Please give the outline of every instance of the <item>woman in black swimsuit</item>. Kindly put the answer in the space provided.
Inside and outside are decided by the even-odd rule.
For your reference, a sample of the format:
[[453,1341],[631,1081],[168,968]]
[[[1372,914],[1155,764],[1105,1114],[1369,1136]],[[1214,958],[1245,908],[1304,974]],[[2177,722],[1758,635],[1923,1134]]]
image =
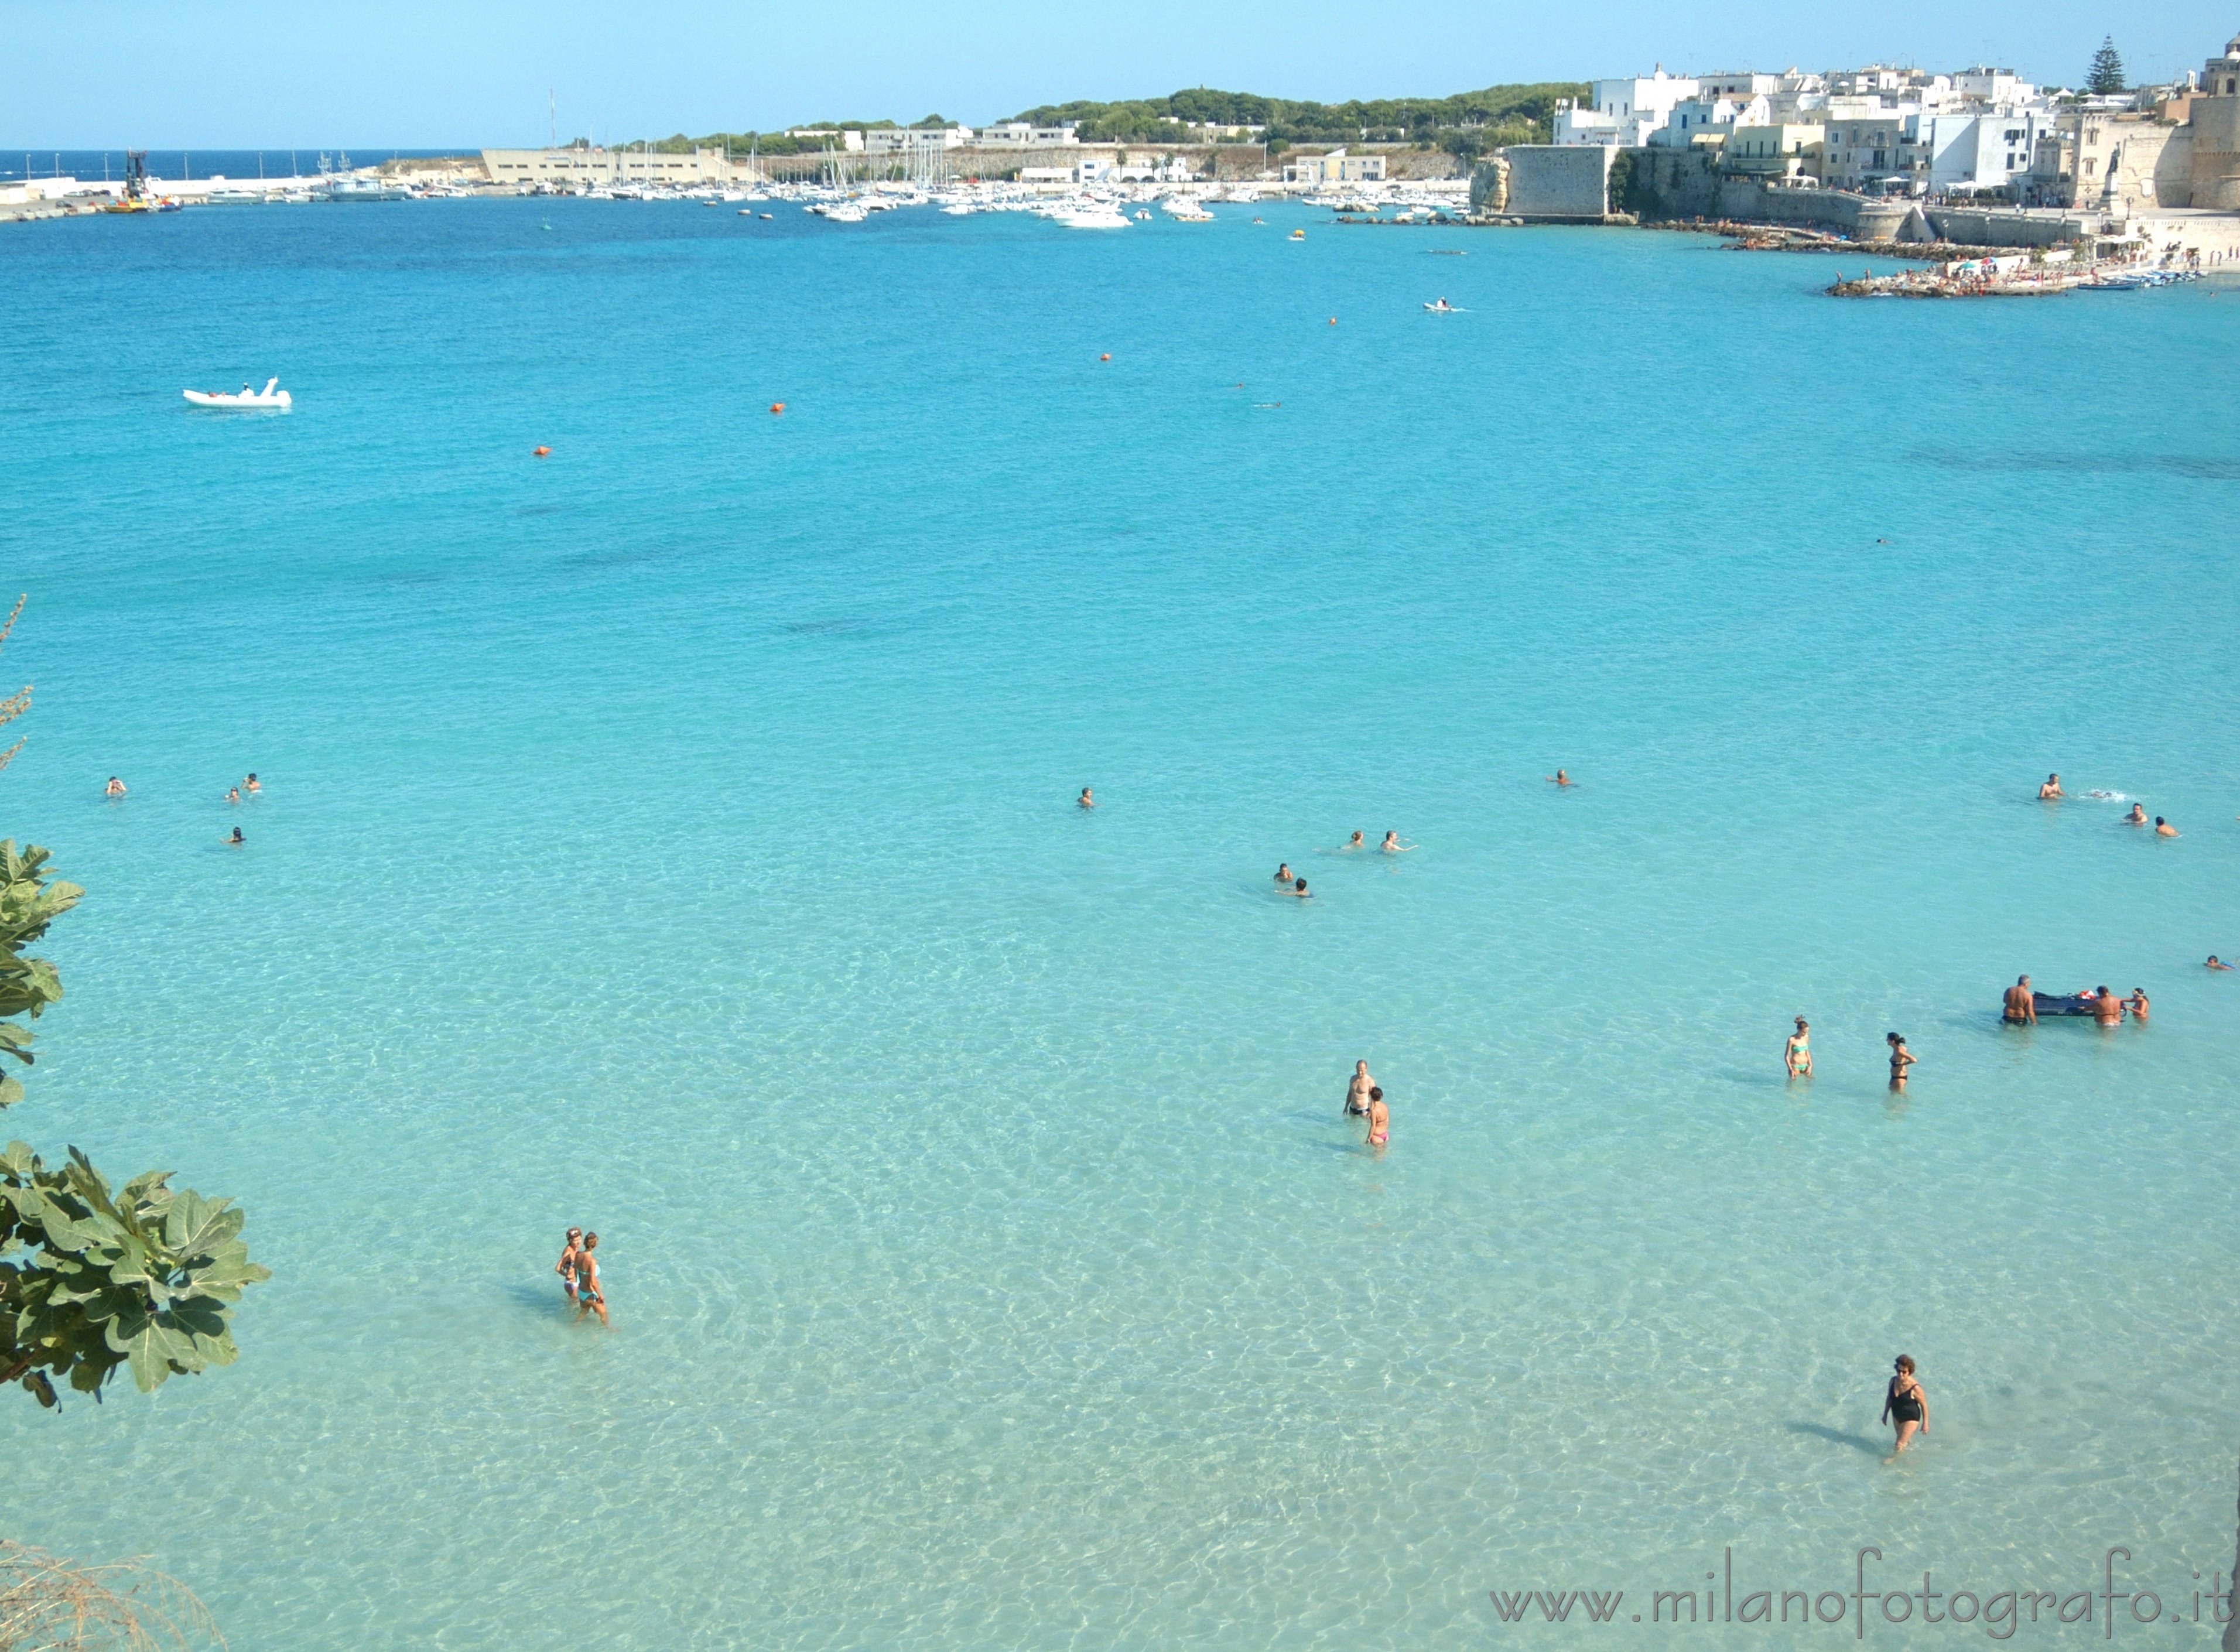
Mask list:
[[1928,1407],[1924,1393],[1915,1375],[1917,1365],[1910,1356],[1900,1355],[1895,1362],[1895,1373],[1889,1384],[1882,1420],[1895,1426],[1897,1439],[1892,1457],[1906,1449],[1917,1432],[1925,1435],[1929,1426]]

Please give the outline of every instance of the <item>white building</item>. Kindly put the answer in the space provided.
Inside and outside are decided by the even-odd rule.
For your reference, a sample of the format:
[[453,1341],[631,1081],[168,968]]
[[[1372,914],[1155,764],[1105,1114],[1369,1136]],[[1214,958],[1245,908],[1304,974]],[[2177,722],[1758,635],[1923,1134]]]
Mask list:
[[731,182],[736,171],[723,150],[698,149],[685,154],[590,147],[537,150],[485,150],[481,152],[484,169],[495,183],[570,189],[623,183],[681,186]]
[[1056,126],[1037,126],[1023,121],[1010,121],[984,126],[969,140],[976,147],[1036,147],[1078,144],[1077,128],[1070,123]]
[[1383,156],[1350,157],[1343,147],[1318,155],[1285,156],[1281,177],[1286,184],[1312,188],[1327,183],[1383,181],[1385,175],[1385,161]]
[[1559,103],[1556,112],[1553,141],[1556,145],[1601,145],[1606,147],[1639,147],[1647,143],[1650,134],[1665,125],[1675,105],[1699,96],[1700,85],[1695,78],[1667,76],[1659,64],[1651,77],[1598,80],[1593,83],[1593,106],[1588,109]]
[[864,147],[864,136],[862,130],[824,128],[797,128],[788,130],[784,135],[790,138],[822,141],[833,143],[845,151],[862,151]]
[[2011,185],[2018,190],[2028,179],[2039,139],[2050,131],[2050,116],[2043,110],[1924,115],[1922,120],[1931,190],[1976,192]]
[[1770,97],[1782,90],[1783,76],[1755,71],[1721,71],[1697,77],[1699,97],[1727,97],[1746,100],[1762,95]]
[[1708,137],[1723,140],[1738,126],[1764,126],[1772,123],[1770,97],[1760,93],[1743,101],[1726,97],[1711,97],[1707,95],[1684,100],[1674,105],[1664,125],[1650,133],[1648,142],[1653,147],[1686,148]]
[[941,128],[870,129],[860,134],[861,146],[868,154],[913,153],[962,148],[972,142],[972,129],[959,126]]

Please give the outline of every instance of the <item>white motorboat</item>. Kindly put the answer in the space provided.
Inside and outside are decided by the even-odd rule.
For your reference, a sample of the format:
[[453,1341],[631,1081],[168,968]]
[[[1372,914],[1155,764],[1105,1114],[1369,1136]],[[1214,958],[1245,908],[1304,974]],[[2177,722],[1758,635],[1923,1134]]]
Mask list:
[[1056,214],[1056,222],[1070,229],[1095,230],[1127,229],[1130,222],[1117,206],[1101,203],[1085,203],[1071,210],[1063,210]]
[[1460,313],[1457,307],[1451,305],[1444,296],[1441,296],[1435,302],[1424,302],[1421,307],[1427,312],[1440,314]]
[[1168,198],[1161,203],[1163,209],[1170,217],[1185,222],[1211,222],[1214,216],[1198,201],[1190,197],[1179,196]]
[[286,410],[292,406],[292,397],[287,390],[278,389],[278,381],[277,376],[270,380],[261,391],[254,391],[246,382],[238,393],[211,392],[190,390],[183,390],[182,394],[190,403],[197,406],[228,409]]

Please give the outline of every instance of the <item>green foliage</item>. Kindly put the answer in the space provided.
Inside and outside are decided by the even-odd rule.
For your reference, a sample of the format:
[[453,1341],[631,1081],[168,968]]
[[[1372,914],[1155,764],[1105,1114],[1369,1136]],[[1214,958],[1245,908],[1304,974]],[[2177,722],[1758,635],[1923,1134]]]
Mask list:
[[[19,854],[12,839],[0,841],[0,1053],[28,1065],[33,1062],[31,1029],[17,1018],[37,1018],[47,1006],[62,998],[63,989],[53,966],[44,959],[23,956],[23,949],[41,939],[54,918],[75,905],[83,894],[79,887],[65,882],[47,883],[41,874],[50,856],[43,848],[28,847]],[[0,1108],[22,1098],[22,1085],[14,1076],[0,1076]]]
[[1590,90],[1582,83],[1505,84],[1441,98],[1356,100],[1333,105],[1202,89],[1177,91],[1167,97],[1112,103],[1076,102],[1028,110],[1013,117],[1043,125],[1075,121],[1082,140],[1091,142],[1206,142],[1203,129],[1264,128],[1267,138],[1315,143],[1415,143],[1450,149],[1465,144],[1470,154],[1509,143],[1545,142],[1552,129],[1553,103],[1560,97],[1584,98]]
[[229,1202],[168,1187],[170,1172],[144,1172],[116,1193],[83,1153],[72,1147],[67,1167],[50,1170],[25,1143],[15,1141],[0,1157],[0,1381],[19,1381],[47,1407],[57,1404],[55,1377],[82,1392],[97,1395],[118,1367],[129,1365],[138,1389],[150,1392],[173,1374],[192,1374],[237,1358],[229,1320],[243,1286],[270,1278],[270,1270],[250,1261],[242,1233],[245,1215]]
[[2110,36],[2103,37],[2103,43],[2092,57],[2087,78],[2087,90],[2095,96],[2119,95],[2126,90],[2126,72]]

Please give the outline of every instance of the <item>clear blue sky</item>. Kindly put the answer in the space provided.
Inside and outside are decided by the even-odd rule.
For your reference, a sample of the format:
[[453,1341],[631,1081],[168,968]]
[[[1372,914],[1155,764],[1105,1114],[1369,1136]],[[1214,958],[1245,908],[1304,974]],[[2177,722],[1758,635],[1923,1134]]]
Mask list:
[[1683,69],[1821,67],[1880,59],[1945,67],[1991,60],[2047,83],[2080,81],[2090,52],[2110,31],[2137,77],[2165,77],[2198,63],[2240,28],[2240,1],[2153,0],[2137,5],[2043,0],[2005,6],[1925,0],[1778,6],[1719,0],[1688,6],[1616,0],[1590,5],[1307,0],[1277,7],[1149,0],[1078,6],[1020,0],[853,0],[852,4],[583,3],[581,0],[393,0],[381,7],[322,5],[302,0],[0,0],[0,148],[385,146],[532,143],[545,140],[547,88],[557,90],[561,133],[610,139],[722,130],[771,130],[817,117],[915,119],[934,111],[975,124],[1043,102],[1158,95],[1190,84],[1311,98],[1443,94],[1493,83]]

